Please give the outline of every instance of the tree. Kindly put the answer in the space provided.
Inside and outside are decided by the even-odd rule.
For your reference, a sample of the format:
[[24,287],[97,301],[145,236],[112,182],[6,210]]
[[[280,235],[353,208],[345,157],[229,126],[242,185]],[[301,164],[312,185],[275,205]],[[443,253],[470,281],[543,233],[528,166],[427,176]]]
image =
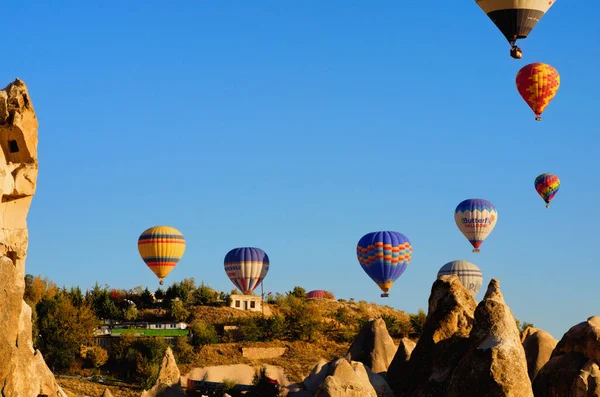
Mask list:
[[247,395],[253,397],[279,397],[281,394],[279,385],[277,381],[268,377],[266,373],[266,368],[262,367],[259,372],[254,375],[253,381],[254,389]]
[[299,286],[295,286],[292,291],[286,293],[289,295],[293,296],[297,298],[304,299],[306,296],[306,290],[303,288]]
[[418,314],[410,314],[410,323],[412,330],[411,336],[417,337],[421,336],[425,325],[427,316],[423,310],[419,308]]
[[140,302],[142,306],[142,308],[147,308],[151,307],[154,302],[154,298],[152,294],[148,288],[146,287],[143,291],[140,296]]
[[86,355],[86,359],[91,366],[97,369],[106,364],[108,360],[108,352],[103,348],[99,346],[93,346],[87,350]]
[[138,311],[135,305],[131,305],[126,309],[124,311],[123,318],[128,321],[135,321],[138,317]]
[[157,300],[161,300],[165,298],[165,292],[159,287],[155,292],[155,297]]
[[321,323],[322,315],[318,306],[307,303],[305,299],[296,297],[292,294],[288,294],[285,299],[280,308],[285,317],[285,324],[288,336],[292,340],[313,341],[321,329]]
[[175,356],[177,363],[184,364],[192,362],[195,354],[193,348],[188,341],[187,336],[181,336],[176,338],[176,341],[173,347],[173,352]]
[[38,316],[37,321],[39,337],[38,343],[46,361],[53,367],[61,369],[68,368],[78,356],[81,345],[92,344],[94,329],[98,328],[99,322],[89,306],[84,304],[78,307],[74,306],[68,296],[61,294],[52,299],[43,298],[36,307]]
[[193,291],[192,296],[192,300],[193,304],[198,305],[206,305],[213,304],[217,302],[219,298],[219,293],[215,290],[204,284],[202,281],[199,287]]
[[192,332],[192,346],[199,347],[208,344],[214,344],[218,342],[218,335],[215,328],[212,324],[207,322],[203,320],[195,320],[190,324],[190,328]]
[[183,302],[179,300],[172,300],[169,305],[169,316],[179,322],[185,322],[190,315],[189,311],[185,309]]

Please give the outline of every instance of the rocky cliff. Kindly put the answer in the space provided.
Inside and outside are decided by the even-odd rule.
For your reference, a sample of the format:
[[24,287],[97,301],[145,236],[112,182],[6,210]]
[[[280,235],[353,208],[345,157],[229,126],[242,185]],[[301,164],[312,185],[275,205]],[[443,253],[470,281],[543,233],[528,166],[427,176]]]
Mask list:
[[28,245],[28,232],[26,220],[35,190],[38,171],[37,146],[38,140],[38,123],[25,82],[17,79],[0,92],[0,195],[0,322],[3,326],[0,335],[0,397],[11,397],[64,396],[39,351],[34,349],[32,339],[31,308],[23,301],[24,289],[25,262]]

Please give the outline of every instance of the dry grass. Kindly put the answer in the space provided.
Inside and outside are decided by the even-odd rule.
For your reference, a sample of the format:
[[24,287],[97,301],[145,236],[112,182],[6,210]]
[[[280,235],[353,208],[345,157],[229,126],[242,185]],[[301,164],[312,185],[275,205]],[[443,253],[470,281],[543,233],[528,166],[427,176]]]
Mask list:
[[114,397],[139,397],[144,389],[136,385],[120,386],[107,386],[98,383],[80,379],[59,378],[56,379],[58,383],[69,397],[81,397],[85,396],[94,397],[100,397],[106,388],[110,390]]

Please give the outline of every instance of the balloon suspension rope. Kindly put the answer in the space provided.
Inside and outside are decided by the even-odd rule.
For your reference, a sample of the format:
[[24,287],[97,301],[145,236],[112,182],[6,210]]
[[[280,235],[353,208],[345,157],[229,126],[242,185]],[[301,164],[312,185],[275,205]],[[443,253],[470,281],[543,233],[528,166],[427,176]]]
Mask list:
[[549,203],[546,203],[546,208],[549,208]]

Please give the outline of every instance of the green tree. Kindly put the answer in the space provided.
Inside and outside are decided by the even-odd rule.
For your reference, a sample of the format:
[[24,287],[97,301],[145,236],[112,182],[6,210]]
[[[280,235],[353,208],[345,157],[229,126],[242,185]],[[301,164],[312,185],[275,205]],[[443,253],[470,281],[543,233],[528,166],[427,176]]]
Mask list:
[[260,319],[255,317],[251,317],[249,318],[245,318],[238,320],[237,327],[238,327],[235,333],[236,337],[236,340],[240,341],[253,342],[262,341],[264,335],[263,328],[259,323]]
[[391,315],[383,315],[382,318],[386,325],[388,332],[392,337],[396,338],[400,338],[405,337],[410,335],[411,331],[411,327],[410,318],[405,320]]
[[254,375],[253,381],[254,389],[247,395],[250,397],[279,397],[281,393],[278,383],[274,383],[273,380],[268,377],[266,373],[266,368],[262,367],[259,372]]
[[286,331],[286,327],[285,316],[278,314],[276,314],[270,317],[264,317],[260,318],[259,323],[262,329],[261,335],[263,340],[268,341],[276,340],[280,340],[284,339]]
[[155,297],[158,301],[159,300],[165,299],[165,292],[159,287],[155,292]]
[[184,364],[191,363],[194,359],[195,353],[192,345],[188,341],[188,336],[181,336],[177,337],[176,341],[173,347],[173,352],[175,356],[177,363]]
[[411,336],[416,337],[421,337],[426,321],[427,316],[425,312],[421,309],[419,309],[417,314],[410,314],[410,323],[412,330]]
[[309,304],[304,298],[299,298],[289,293],[280,307],[285,318],[285,322],[288,338],[294,340],[313,341],[319,333],[321,329],[321,325],[322,315],[316,305]]
[[152,306],[154,302],[154,298],[152,294],[148,288],[146,287],[143,291],[140,296],[140,302],[142,306],[142,308],[148,308]]
[[287,295],[289,295],[293,296],[297,298],[304,299],[306,296],[306,290],[303,288],[299,286],[295,286],[292,291],[287,292]]
[[61,294],[52,299],[44,298],[36,305],[39,339],[38,344],[47,363],[53,368],[63,369],[69,367],[79,354],[80,345],[92,344],[94,329],[98,328],[99,322],[89,306],[84,304],[79,307],[74,306],[68,296]]
[[169,305],[169,316],[179,322],[185,322],[190,315],[189,311],[185,309],[183,302],[179,300],[172,300]]
[[192,332],[192,346],[199,347],[208,344],[214,344],[218,342],[218,335],[216,330],[214,326],[210,323],[203,320],[198,319],[193,321],[190,325],[190,329]]
[[219,298],[219,292],[213,289],[201,282],[200,286],[193,291],[192,296],[192,301],[194,305],[208,305],[213,304],[217,302]]
[[124,311],[123,318],[127,321],[135,321],[138,317],[138,311],[135,305],[130,305]]

